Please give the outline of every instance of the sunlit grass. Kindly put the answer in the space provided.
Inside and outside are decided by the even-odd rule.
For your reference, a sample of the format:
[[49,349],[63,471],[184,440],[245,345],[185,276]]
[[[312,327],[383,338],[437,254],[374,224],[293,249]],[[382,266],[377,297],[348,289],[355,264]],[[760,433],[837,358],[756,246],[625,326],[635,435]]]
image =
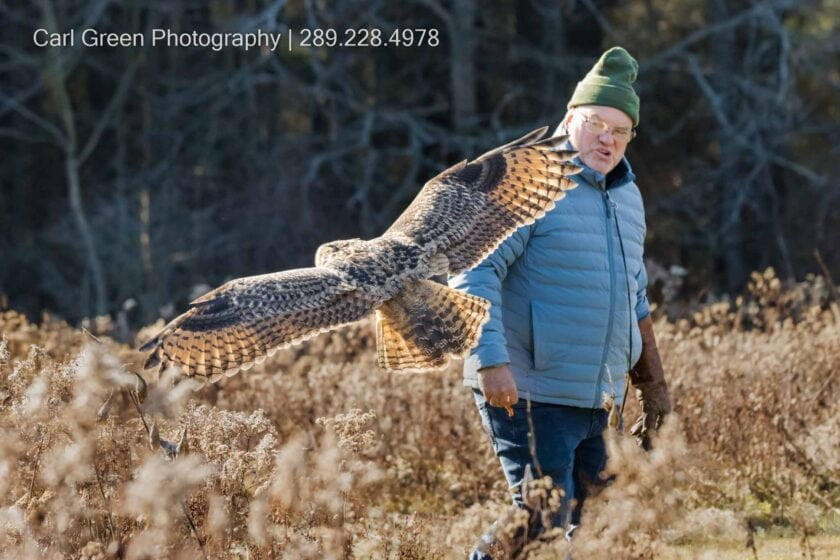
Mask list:
[[[13,312],[0,313],[0,551],[9,558],[122,557],[462,558],[491,522],[507,510],[507,489],[469,392],[461,386],[459,366],[423,375],[389,374],[376,367],[371,329],[367,322],[313,339],[304,346],[282,351],[262,365],[197,392],[167,376],[159,380],[139,369],[142,358],[133,348],[109,340],[107,319],[87,325],[102,338],[98,343],[60,322],[47,320],[36,326]],[[653,453],[644,453],[627,437],[610,437],[610,469],[617,481],[589,503],[575,543],[578,558],[755,558],[746,544],[752,532],[759,558],[837,558],[840,481],[840,310],[819,278],[786,289],[770,272],[754,276],[751,294],[741,300],[705,305],[681,320],[656,319],[656,330],[676,408]],[[556,558],[567,548],[563,538],[547,538],[531,545],[531,558]],[[548,487],[536,485],[531,497],[546,509],[557,503]],[[159,325],[138,332],[137,344],[147,338]],[[625,421],[638,413],[631,402]],[[510,516],[506,529],[515,529],[516,516]]]
[[[762,560],[789,560],[803,557],[803,550],[807,551],[809,546],[814,558],[825,560],[840,559],[840,536],[817,536],[810,538],[806,546],[800,538],[762,538],[756,539],[756,555]],[[756,556],[751,549],[747,548],[743,542],[710,542],[666,547],[665,558],[672,558],[676,560],[696,560],[700,559],[719,560],[754,560]],[[805,559],[810,556],[805,552]]]

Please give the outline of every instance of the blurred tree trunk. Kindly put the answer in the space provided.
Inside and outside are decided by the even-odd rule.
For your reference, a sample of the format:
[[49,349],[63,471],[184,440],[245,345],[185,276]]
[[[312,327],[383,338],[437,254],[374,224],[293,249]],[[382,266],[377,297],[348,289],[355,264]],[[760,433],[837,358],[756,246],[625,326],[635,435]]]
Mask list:
[[[476,93],[475,50],[475,27],[477,11],[477,5],[476,0],[453,0],[449,21],[449,33],[451,62],[450,67],[450,77],[452,89],[452,101],[453,121],[456,133],[463,136],[475,125],[477,104]],[[472,147],[464,147],[470,151]]]
[[[107,310],[107,302],[105,282],[102,266],[97,251],[95,238],[86,216],[82,200],[82,191],[79,170],[80,163],[75,114],[66,88],[65,74],[58,47],[50,47],[47,52],[47,66],[45,70],[45,80],[51,96],[56,104],[63,127],[64,140],[62,146],[70,207],[85,249],[87,265],[94,291],[94,315],[104,315]],[[40,4],[46,30],[59,30],[52,3],[48,0],[42,0]]]
[[[744,265],[742,225],[741,218],[744,200],[742,189],[749,187],[738,184],[740,149],[734,134],[738,132],[726,126],[717,126],[716,130],[719,149],[719,165],[716,175],[720,197],[718,220],[718,253],[721,265],[725,290],[733,293],[743,286],[746,279],[746,271]],[[710,44],[711,85],[718,97],[717,105],[725,117],[736,103],[733,77],[737,75],[737,65],[739,58],[733,30],[726,30],[717,34]],[[711,25],[720,24],[731,16],[728,2],[724,0],[706,0],[707,21]]]

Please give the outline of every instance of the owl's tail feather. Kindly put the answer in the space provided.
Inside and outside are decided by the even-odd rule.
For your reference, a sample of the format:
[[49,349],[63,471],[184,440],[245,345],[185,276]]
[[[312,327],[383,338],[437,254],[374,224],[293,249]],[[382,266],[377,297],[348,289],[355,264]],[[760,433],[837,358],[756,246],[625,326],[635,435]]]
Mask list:
[[380,367],[388,370],[405,371],[440,368],[448,362],[450,355],[465,356],[469,350],[477,345],[482,327],[489,319],[490,302],[485,299],[467,294],[429,280],[421,280],[412,284],[376,310],[377,354]]

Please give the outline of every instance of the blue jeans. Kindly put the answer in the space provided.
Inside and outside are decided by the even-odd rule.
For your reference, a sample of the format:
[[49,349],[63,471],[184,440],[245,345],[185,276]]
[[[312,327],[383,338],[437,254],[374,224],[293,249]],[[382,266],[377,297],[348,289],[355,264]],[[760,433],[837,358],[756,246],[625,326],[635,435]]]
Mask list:
[[[533,435],[529,425],[527,400],[522,399],[513,407],[514,416],[510,417],[504,408],[489,406],[479,389],[473,392],[481,418],[511,489],[514,505],[524,507],[521,486],[527,464],[531,466],[533,477],[550,476],[554,484],[565,491],[562,505],[553,520],[553,527],[565,527],[579,524],[584,501],[591,490],[604,486],[607,482],[601,475],[606,463],[606,450],[603,433],[607,425],[608,413],[605,409],[590,409],[536,402],[530,402],[530,412]],[[532,539],[546,528],[531,526],[526,539]],[[473,559],[491,558],[477,549],[471,554]],[[532,456],[529,437],[533,437],[536,457]]]

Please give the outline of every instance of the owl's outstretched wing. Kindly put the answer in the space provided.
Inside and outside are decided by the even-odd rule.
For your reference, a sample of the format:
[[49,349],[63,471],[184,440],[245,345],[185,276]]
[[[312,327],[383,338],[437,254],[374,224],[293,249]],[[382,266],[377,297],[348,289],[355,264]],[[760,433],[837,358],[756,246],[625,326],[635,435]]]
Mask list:
[[204,377],[213,381],[260,362],[280,348],[300,342],[317,334],[361,319],[371,312],[377,303],[333,272],[323,268],[303,268],[276,273],[235,279],[193,301],[189,310],[166,325],[158,335],[141,347],[141,351],[150,351],[144,367],[177,365],[185,375]]
[[539,140],[548,129],[544,127],[528,134],[517,140],[486,153],[473,161],[465,161],[448,169],[427,183],[412,203],[384,234],[407,236],[430,254],[443,253],[449,258],[449,272],[455,274],[474,267],[490,254],[518,228],[544,216],[576,183],[567,176],[580,172],[581,168],[570,162],[578,153],[562,148],[568,137],[556,137]]

